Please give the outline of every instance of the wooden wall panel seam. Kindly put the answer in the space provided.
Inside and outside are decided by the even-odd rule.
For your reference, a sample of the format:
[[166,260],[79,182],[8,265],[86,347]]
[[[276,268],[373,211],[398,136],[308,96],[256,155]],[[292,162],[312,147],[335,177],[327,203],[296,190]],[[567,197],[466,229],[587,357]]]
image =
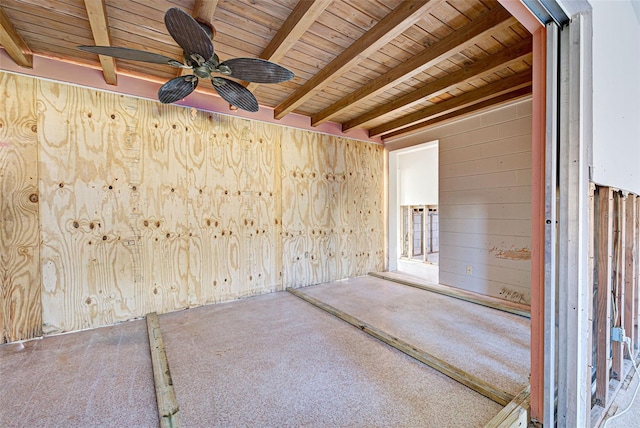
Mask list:
[[34,94],[23,97],[37,107],[37,137],[34,142],[39,161],[38,187],[41,198],[37,204],[43,229],[34,233],[42,258],[29,266],[38,270],[36,291],[42,294],[43,307],[28,320],[38,324],[38,335],[90,328],[144,316],[148,312],[160,313],[285,289],[287,285],[303,286],[362,274],[383,268],[383,148],[376,145],[244,119],[229,117],[46,81],[17,76],[10,78],[34,89]]

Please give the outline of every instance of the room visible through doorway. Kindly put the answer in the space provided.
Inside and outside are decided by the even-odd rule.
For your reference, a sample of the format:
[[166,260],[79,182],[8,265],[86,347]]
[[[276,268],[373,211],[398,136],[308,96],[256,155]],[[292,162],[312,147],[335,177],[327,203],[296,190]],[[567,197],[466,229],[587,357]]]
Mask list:
[[402,150],[389,153],[389,222],[391,242],[396,242],[398,247],[390,248],[389,269],[415,275],[437,284],[439,277],[438,262],[439,250],[438,169],[438,141],[434,141]]

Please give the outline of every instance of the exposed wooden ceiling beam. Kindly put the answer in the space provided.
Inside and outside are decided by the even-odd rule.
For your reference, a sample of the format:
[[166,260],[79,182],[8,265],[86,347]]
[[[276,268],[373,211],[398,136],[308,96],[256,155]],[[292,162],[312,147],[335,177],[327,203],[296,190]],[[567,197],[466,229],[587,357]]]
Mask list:
[[196,0],[194,6],[192,13],[192,17],[198,22],[209,27],[212,31],[213,35],[215,35],[215,30],[212,22],[214,13],[218,3],[218,0]]
[[280,119],[302,104],[334,80],[353,67],[371,53],[376,51],[381,47],[392,40],[421,19],[428,13],[430,9],[438,5],[441,0],[411,0],[403,2],[333,60],[275,108],[273,117]]
[[343,132],[359,127],[365,126],[372,121],[384,116],[413,106],[425,100],[442,94],[452,89],[457,85],[484,77],[520,61],[531,55],[532,49],[532,38],[528,38],[495,54],[475,62],[438,80],[431,82],[409,93],[353,119],[343,123]]
[[[107,14],[105,0],[84,0],[85,6],[88,16],[95,44],[98,46],[111,46],[111,40]],[[109,56],[99,55],[99,60],[101,64],[106,83],[113,85],[117,85],[117,77],[115,63],[115,59]]]
[[514,24],[518,22],[504,9],[500,7],[495,10],[490,10],[482,15],[423,51],[409,60],[374,79],[330,106],[312,116],[312,125],[316,126],[329,120],[347,109],[351,106],[377,95],[394,86],[433,66],[472,44],[489,33]]
[[447,114],[404,128],[398,130],[387,134],[382,135],[382,139],[385,140],[412,133],[446,121],[454,120],[492,108],[511,101],[531,95],[532,91],[532,86],[530,85],[501,95]]
[[[333,0],[300,0],[294,9],[285,21],[276,34],[261,54],[259,58],[275,62],[277,62],[282,59],[285,55],[322,13]],[[258,85],[257,83],[250,83],[246,86],[250,91],[254,91]]]
[[0,10],[0,43],[7,53],[13,60],[17,64],[22,67],[31,68],[33,67],[33,58],[32,51],[17,31],[7,15],[1,7]]
[[531,71],[529,70],[489,84],[450,99],[417,111],[371,129],[370,136],[377,136],[389,133],[392,131],[412,125],[417,122],[421,122],[479,103],[523,87],[531,85],[532,78]]

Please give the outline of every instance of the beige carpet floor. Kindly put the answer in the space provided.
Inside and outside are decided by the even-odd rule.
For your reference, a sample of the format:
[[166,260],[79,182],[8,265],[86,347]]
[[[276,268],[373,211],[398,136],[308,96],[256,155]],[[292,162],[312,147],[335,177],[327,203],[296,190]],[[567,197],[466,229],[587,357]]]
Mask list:
[[346,280],[302,288],[305,293],[407,342],[469,373],[514,396],[527,385],[530,367],[530,319],[439,294],[369,276],[363,276]]
[[158,427],[158,418],[146,322],[139,320],[116,325],[0,346],[0,427]]
[[217,426],[288,427],[482,427],[501,409],[499,405],[340,320],[286,292],[280,292],[235,302],[199,308],[161,316],[160,321],[183,423],[191,427]]

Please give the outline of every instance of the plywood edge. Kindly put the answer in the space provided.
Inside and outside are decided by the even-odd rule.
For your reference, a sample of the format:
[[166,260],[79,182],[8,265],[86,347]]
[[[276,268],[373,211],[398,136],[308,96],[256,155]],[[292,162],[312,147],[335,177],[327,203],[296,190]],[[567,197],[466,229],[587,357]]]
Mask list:
[[498,389],[483,380],[478,378],[471,374],[457,368],[443,360],[428,353],[367,323],[317,299],[308,295],[300,290],[289,287],[285,290],[298,297],[358,328],[368,334],[393,347],[419,361],[499,404],[505,406],[513,400],[513,396],[504,391]]
[[438,284],[428,285],[401,279],[390,276],[384,273],[370,272],[369,275],[378,278],[417,288],[422,290],[429,291],[455,298],[488,307],[517,315],[528,318],[530,318],[530,308],[525,305],[514,303],[504,300],[490,297],[468,291],[456,289]]
[[166,356],[165,349],[158,318],[155,311],[146,315],[146,317],[152,362],[157,403],[160,427],[165,428],[173,428],[181,426],[179,419],[179,409],[170,373],[168,361]]
[[485,428],[504,428],[527,427],[529,423],[528,417],[530,406],[530,386],[528,385],[492,419],[485,425]]

